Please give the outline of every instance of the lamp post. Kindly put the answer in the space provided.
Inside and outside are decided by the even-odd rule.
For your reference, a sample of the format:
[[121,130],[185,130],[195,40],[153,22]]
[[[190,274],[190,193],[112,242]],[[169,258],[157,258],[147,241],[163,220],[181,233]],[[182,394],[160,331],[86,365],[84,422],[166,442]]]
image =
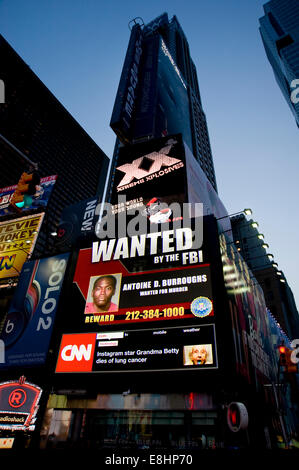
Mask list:
[[238,212],[231,214],[229,214],[225,216],[218,218],[215,220],[220,220],[225,218],[230,217],[237,215],[245,214],[246,215],[250,215],[252,214],[252,210],[249,208],[248,208]]

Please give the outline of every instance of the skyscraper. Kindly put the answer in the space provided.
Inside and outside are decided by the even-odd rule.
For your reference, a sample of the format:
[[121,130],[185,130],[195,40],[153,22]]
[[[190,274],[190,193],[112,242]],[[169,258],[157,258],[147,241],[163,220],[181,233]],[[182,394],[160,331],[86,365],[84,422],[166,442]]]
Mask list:
[[231,222],[234,240],[238,250],[247,264],[263,291],[267,307],[288,336],[293,339],[298,337],[299,331],[299,315],[292,291],[282,271],[277,269],[277,264],[275,263],[271,254],[266,252],[267,246],[261,238],[261,235],[256,228],[252,227],[252,220],[247,220],[244,215],[238,215],[231,218]]
[[35,247],[34,257],[43,256],[52,252],[54,241],[50,234],[56,231],[63,208],[69,205],[94,196],[101,198],[105,183],[109,163],[109,159],[90,137],[7,42],[0,34],[0,46],[1,62],[0,75],[5,84],[5,103],[0,105],[0,124],[1,128],[0,145],[0,161],[1,165],[0,188],[16,184],[26,167],[26,161],[19,156],[21,154],[38,164],[41,177],[57,175],[57,180],[47,208],[47,215],[42,225]]
[[299,4],[298,0],[271,0],[264,5],[265,16],[260,19],[260,31],[267,56],[271,65],[278,84],[295,118],[298,128],[299,126],[299,93],[298,89],[299,85]]
[[133,22],[132,31],[114,108],[111,120],[111,125],[119,139],[116,143],[107,195],[109,201],[111,194],[111,189],[117,164],[119,146],[123,143],[132,144],[168,135],[180,133],[204,172],[213,187],[217,192],[217,186],[210,143],[206,119],[202,106],[196,69],[190,54],[189,43],[175,15],[170,21],[166,12],[146,25]]

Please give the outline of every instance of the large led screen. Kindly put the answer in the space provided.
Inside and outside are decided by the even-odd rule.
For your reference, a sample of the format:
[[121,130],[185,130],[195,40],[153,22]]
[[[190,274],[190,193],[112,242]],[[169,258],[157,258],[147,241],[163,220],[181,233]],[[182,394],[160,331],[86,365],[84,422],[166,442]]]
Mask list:
[[156,139],[152,141],[124,147],[119,150],[118,164],[116,168],[111,200],[113,206],[114,213],[119,213],[121,208],[118,196],[126,195],[126,202],[123,208],[127,210],[143,205],[147,210],[148,218],[156,212],[156,206],[161,202],[169,205],[174,202],[180,203],[187,202],[186,194],[185,157],[183,142],[180,135],[174,135],[167,138]]
[[24,263],[28,257],[33,251],[40,227],[44,217],[44,213],[41,214],[24,217],[0,223],[0,280],[19,276]]
[[117,330],[108,332],[103,331],[98,333],[74,334],[67,334],[62,337],[56,369],[56,373],[71,372],[123,372],[169,370],[195,370],[216,369],[218,365],[214,325],[208,324],[199,325],[193,325],[186,327],[173,327],[162,329]]
[[130,265],[126,265],[126,260],[118,260],[98,263],[92,262],[92,249],[85,249],[80,251],[74,278],[75,285],[80,294],[83,307],[81,315],[81,324],[97,324],[106,325],[125,324],[177,320],[186,320],[190,323],[196,319],[200,320],[214,315],[211,285],[210,266],[204,263],[172,268],[156,269],[147,271],[135,272],[130,271]]
[[46,361],[47,354],[61,290],[69,254],[62,254],[49,258],[27,262],[24,266],[2,330],[1,339],[5,345],[5,358],[4,362],[0,363],[0,368],[41,365]]

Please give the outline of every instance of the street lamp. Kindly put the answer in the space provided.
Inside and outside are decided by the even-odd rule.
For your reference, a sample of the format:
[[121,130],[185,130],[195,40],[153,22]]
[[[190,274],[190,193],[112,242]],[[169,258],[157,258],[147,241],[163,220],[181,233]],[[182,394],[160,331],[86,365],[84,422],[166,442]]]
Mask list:
[[[254,221],[250,223],[251,227],[256,228],[257,228],[259,224],[256,222]],[[234,229],[233,228],[226,230],[221,232],[221,233],[232,232],[233,232]],[[242,225],[236,228],[239,229],[243,227],[249,227],[247,226],[249,225],[246,224]],[[263,235],[262,236],[264,239],[264,235],[262,234],[257,234],[258,238],[262,239],[263,238],[259,237],[259,235]],[[218,219],[217,219],[215,220],[220,220]],[[249,237],[247,238],[252,238],[250,237]],[[254,237],[256,236],[255,234]]]
[[242,211],[237,212],[232,214],[229,214],[225,216],[218,218],[216,219],[218,220],[225,219],[223,218],[231,217],[237,215],[243,214],[244,213],[246,215],[250,215],[252,214],[252,210],[249,208],[247,208]]

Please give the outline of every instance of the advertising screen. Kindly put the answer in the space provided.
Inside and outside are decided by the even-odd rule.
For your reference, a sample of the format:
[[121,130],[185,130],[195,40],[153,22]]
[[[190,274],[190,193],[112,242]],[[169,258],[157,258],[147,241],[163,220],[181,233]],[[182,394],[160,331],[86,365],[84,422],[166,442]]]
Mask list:
[[44,213],[36,215],[33,215],[16,219],[3,222],[0,222],[0,281],[3,279],[19,276],[22,269],[23,265],[27,258],[33,251],[40,227],[43,221]]
[[[152,141],[124,147],[119,150],[119,157],[115,175],[113,190],[111,200],[113,206],[114,213],[118,214],[123,210],[133,209],[142,205],[146,208],[146,215],[149,217],[156,214],[159,203],[165,203],[169,205],[174,202],[180,203],[187,202],[186,192],[185,159],[183,143],[180,135],[175,135],[167,138],[156,139]],[[118,195],[126,195],[126,201],[125,205],[119,205]]]
[[106,262],[93,263],[91,249],[80,250],[74,278],[74,282],[84,303],[84,310],[81,315],[82,323],[107,325],[139,323],[175,320],[185,320],[189,322],[214,315],[211,285],[210,268],[208,264],[197,264],[172,268],[157,269],[140,272],[131,272],[124,259]]
[[35,428],[36,415],[39,407],[38,405],[42,391],[39,387],[26,381],[24,377],[21,377],[19,381],[12,381],[0,383],[0,429],[15,431],[13,430],[33,431]]
[[63,210],[57,232],[56,244],[59,248],[68,250],[75,241],[83,238],[86,236],[94,233],[96,222],[96,217],[95,213],[98,202],[98,197],[93,197],[78,203],[68,206]]
[[56,373],[67,372],[123,372],[169,370],[195,370],[216,369],[218,365],[214,325],[203,324],[184,327],[173,327],[162,329],[119,330],[108,332],[63,335],[60,347],[56,369]]
[[275,343],[275,336],[271,330],[271,325],[262,289],[249,270],[247,265],[240,254],[232,244],[227,244],[225,237],[222,233],[220,240],[224,279],[225,285],[229,300],[229,305],[232,321],[232,329],[235,339],[235,344],[237,361],[237,369],[249,382],[257,380],[262,384],[277,377],[277,351]]
[[[44,209],[47,205],[56,181],[57,177],[56,175],[46,177],[41,178],[40,184],[36,186],[36,193],[32,197],[32,202],[30,206],[25,207],[21,210],[21,214],[29,210],[40,209]],[[17,185],[7,187],[3,188],[0,188],[0,217],[5,215],[16,214],[9,208],[9,204]]]
[[5,345],[5,353],[4,362],[0,363],[0,368],[40,365],[45,362],[52,331],[61,290],[69,254],[62,254],[53,257],[25,263],[19,281],[16,291],[11,303],[3,328],[1,335],[1,339]]

